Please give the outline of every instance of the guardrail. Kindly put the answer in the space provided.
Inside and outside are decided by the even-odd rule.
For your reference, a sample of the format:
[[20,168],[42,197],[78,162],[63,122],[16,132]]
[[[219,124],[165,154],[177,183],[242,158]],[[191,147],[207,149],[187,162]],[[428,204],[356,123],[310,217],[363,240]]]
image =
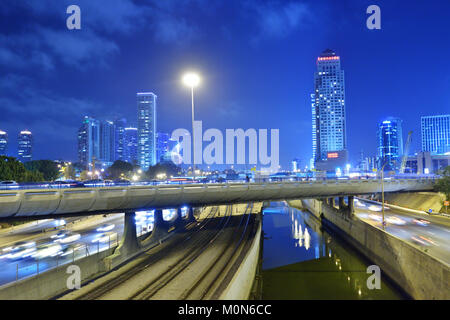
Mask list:
[[[160,182],[156,181],[121,183],[90,183],[80,188],[128,187],[131,186],[161,186],[184,185],[218,185],[241,184],[258,184],[265,183],[275,184],[279,183],[302,182],[306,183],[313,182],[325,181],[330,183],[352,181],[352,182],[365,181],[380,181],[380,178],[364,177],[344,179],[316,178],[298,177],[289,177],[285,178],[262,178],[257,180],[260,182],[249,182],[237,180],[230,180],[223,182],[205,182],[177,181],[168,183],[164,181]],[[20,184],[11,186],[0,185],[0,191],[29,190],[39,189],[60,190],[79,188],[68,185],[56,185],[51,183],[47,183]],[[433,176],[416,178],[408,176],[402,177],[395,177],[385,177],[384,181],[413,180],[423,180],[435,182],[439,177]]]

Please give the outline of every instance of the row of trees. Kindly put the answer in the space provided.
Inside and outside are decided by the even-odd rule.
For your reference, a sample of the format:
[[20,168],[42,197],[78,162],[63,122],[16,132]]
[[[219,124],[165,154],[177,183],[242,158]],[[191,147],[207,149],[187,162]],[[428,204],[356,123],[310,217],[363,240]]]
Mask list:
[[126,178],[131,179],[135,175],[139,175],[141,180],[146,180],[148,179],[153,180],[157,179],[159,175],[164,175],[168,177],[182,174],[181,168],[172,163],[159,163],[149,168],[148,171],[138,174],[140,168],[138,165],[118,160],[113,163],[113,165],[107,169],[105,173],[105,177],[109,179],[115,179]]
[[20,182],[36,182],[44,180],[44,176],[40,171],[36,170],[29,170],[19,161],[15,157],[0,156],[0,181],[8,180],[12,180]]
[[[0,181],[11,180],[23,182],[53,181],[61,177],[68,179],[75,179],[75,173],[76,169],[81,172],[80,180],[87,180],[92,178],[86,171],[82,171],[82,167],[78,164],[72,164],[62,167],[55,162],[50,160],[39,160],[27,162],[23,164],[15,158],[12,157],[0,156]],[[138,165],[118,160],[113,163],[102,175],[106,179],[119,179],[123,178],[130,179],[135,175],[139,176],[139,180],[152,180],[156,179],[161,175],[168,177],[182,174],[181,168],[172,163],[159,163],[151,167],[145,172],[141,172]]]
[[447,202],[448,201],[450,201],[450,166],[447,166],[447,167],[443,169],[441,173],[440,172],[441,177],[437,182],[435,186],[435,190],[444,194],[445,194]]

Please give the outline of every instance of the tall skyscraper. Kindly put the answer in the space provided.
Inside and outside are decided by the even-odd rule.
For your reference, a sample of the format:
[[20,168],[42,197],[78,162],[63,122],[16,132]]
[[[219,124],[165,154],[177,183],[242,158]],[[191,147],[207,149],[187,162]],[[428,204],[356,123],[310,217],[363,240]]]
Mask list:
[[291,163],[291,171],[294,172],[299,172],[300,170],[300,160],[296,158],[297,159],[293,159]]
[[23,163],[27,162],[32,160],[32,151],[33,141],[32,134],[29,130],[24,130],[19,133],[18,138],[18,159]]
[[[320,170],[321,165],[325,170],[331,170],[334,165],[339,164],[339,161],[345,163],[347,160],[346,123],[345,100],[345,89],[344,72],[341,68],[341,61],[339,56],[331,50],[327,49],[317,58],[317,70],[314,77],[314,82],[315,92],[311,95],[312,103],[313,152],[314,166]],[[329,161],[330,157],[333,160]]]
[[100,121],[100,161],[107,165],[111,165],[114,161],[115,155],[115,127],[113,122],[109,121]]
[[386,164],[384,171],[395,170],[399,168],[401,164],[401,158],[403,154],[402,120],[396,118],[390,117],[383,121],[379,124],[378,133],[378,152],[379,162],[378,167],[380,170],[382,166]]
[[421,117],[422,150],[424,152],[429,152],[432,154],[444,154],[450,151],[450,115],[439,115],[435,116],[427,116]]
[[99,121],[90,117],[86,116],[85,117],[81,126],[78,132],[78,154],[79,162],[86,166],[91,163],[94,157],[98,161],[100,158],[100,125]]
[[151,166],[156,164],[156,101],[157,97],[154,93],[148,92],[141,92],[137,94],[138,120],[138,162],[142,169],[146,170]]
[[8,137],[7,133],[1,130],[0,131],[0,156],[3,156],[7,154],[8,141]]
[[127,125],[127,123],[126,119],[122,118],[123,119],[119,119],[114,122],[115,126],[115,153],[114,160],[124,160],[124,141],[125,129]]
[[124,142],[123,161],[125,161],[131,163],[137,163],[138,159],[138,128],[129,127],[124,129]]
[[157,133],[157,162],[161,162],[165,154],[169,151],[168,149],[169,135],[168,133],[158,132]]

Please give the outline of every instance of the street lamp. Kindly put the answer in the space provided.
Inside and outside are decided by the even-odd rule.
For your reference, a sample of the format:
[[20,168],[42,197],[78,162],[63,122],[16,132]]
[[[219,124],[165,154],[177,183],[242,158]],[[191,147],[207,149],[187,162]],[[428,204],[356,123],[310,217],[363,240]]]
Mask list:
[[[385,223],[384,205],[384,167],[390,162],[388,161],[387,160],[381,168],[381,174],[382,196],[382,222],[383,230],[385,230],[386,222]],[[395,164],[395,161],[394,162]]]
[[192,155],[193,163],[193,180],[195,180],[195,148],[194,127],[194,87],[198,86],[200,82],[200,77],[195,73],[189,72],[191,73],[186,73],[183,77],[183,83],[187,86],[191,88],[192,113],[192,141],[193,151]]

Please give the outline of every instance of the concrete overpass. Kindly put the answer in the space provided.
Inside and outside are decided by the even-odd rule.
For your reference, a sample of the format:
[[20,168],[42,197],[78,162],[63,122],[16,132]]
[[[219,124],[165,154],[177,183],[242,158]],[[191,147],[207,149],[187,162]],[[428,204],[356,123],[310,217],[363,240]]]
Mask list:
[[[381,192],[381,180],[325,180],[323,181],[284,182],[254,183],[196,184],[174,185],[111,187],[61,189],[57,190],[50,189],[0,191],[0,220],[6,220],[28,218],[32,219],[76,215],[90,215],[110,213],[127,212],[151,208],[173,208],[183,206],[200,206],[276,200],[341,197],[376,193]],[[399,179],[397,180],[384,180],[384,192],[428,191],[433,190],[434,179]]]

